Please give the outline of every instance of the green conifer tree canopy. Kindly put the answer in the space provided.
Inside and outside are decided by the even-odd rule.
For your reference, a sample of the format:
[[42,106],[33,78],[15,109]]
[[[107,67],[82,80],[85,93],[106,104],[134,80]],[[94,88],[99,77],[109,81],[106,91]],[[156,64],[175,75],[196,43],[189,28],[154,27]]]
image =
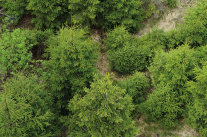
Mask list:
[[91,83],[91,88],[85,88],[86,95],[81,98],[77,95],[72,98],[69,103],[69,109],[75,114],[71,117],[68,117],[67,120],[68,125],[71,132],[70,136],[86,136],[99,137],[103,136],[116,137],[130,137],[134,136],[137,132],[137,128],[133,126],[134,122],[130,117],[130,111],[133,111],[132,99],[129,95],[125,94],[125,90],[118,87],[112,85],[112,75],[106,74],[104,78],[100,79],[95,75],[94,83]]
[[55,125],[51,125],[51,121],[55,119],[55,115],[51,112],[51,97],[45,90],[45,85],[43,82],[39,83],[37,78],[35,75],[27,77],[18,74],[6,81],[3,86],[3,90],[0,93],[0,137],[13,137],[44,136],[51,136],[56,134],[59,128]]
[[195,53],[194,49],[190,49],[187,44],[181,46],[176,49],[169,51],[169,53],[165,52],[159,53],[157,55],[154,59],[154,61],[149,68],[150,71],[153,75],[153,79],[154,85],[156,89],[149,97],[146,102],[143,103],[143,111],[149,120],[153,121],[157,121],[159,124],[165,128],[173,128],[177,126],[178,122],[178,118],[187,114],[187,110],[186,105],[192,101],[191,93],[186,90],[186,84],[189,80],[193,80],[195,76],[193,69],[197,65],[199,60],[195,57]]
[[207,72],[207,63],[205,62],[202,63],[203,67],[197,67],[194,69],[194,73],[196,74],[195,80],[193,81],[189,81],[187,84],[187,89],[191,94],[192,92],[193,99],[192,103],[188,105],[189,109],[188,116],[185,120],[188,124],[190,126],[194,128],[198,128],[201,135],[206,136],[207,134],[207,123],[206,125],[207,119],[207,105],[206,107],[207,102],[206,97],[207,99]]
[[69,99],[71,99],[76,92],[84,94],[83,87],[89,87],[90,83],[93,79],[93,75],[96,71],[96,67],[94,65],[98,58],[98,54],[99,46],[93,40],[88,37],[86,30],[80,28],[76,29],[75,27],[71,28],[64,27],[56,35],[49,38],[47,43],[49,48],[46,51],[49,58],[46,64],[47,72],[49,77],[48,82],[49,89],[54,96],[54,97],[58,98],[57,105],[59,108],[63,107],[67,105]]

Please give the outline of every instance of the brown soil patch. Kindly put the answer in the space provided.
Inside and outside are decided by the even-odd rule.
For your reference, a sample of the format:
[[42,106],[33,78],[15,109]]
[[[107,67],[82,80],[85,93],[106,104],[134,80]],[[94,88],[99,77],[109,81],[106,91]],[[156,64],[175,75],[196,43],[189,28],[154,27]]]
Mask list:
[[33,17],[31,14],[31,13],[27,14],[23,14],[20,20],[19,20],[17,25],[9,25],[8,27],[10,30],[19,28],[23,29],[27,29],[26,28],[31,30],[35,28],[34,24],[31,23],[31,21]]

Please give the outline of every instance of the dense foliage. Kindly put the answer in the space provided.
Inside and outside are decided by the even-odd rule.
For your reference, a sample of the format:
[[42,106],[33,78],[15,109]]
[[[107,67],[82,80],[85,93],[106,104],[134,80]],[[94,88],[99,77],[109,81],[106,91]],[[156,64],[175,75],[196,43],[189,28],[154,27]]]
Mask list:
[[[206,136],[207,132],[206,117],[206,93],[207,45],[207,21],[206,14],[207,0],[200,0],[192,7],[188,9],[182,24],[178,24],[176,29],[165,32],[161,29],[155,29],[140,37],[134,36],[129,32],[137,32],[144,20],[155,13],[159,16],[164,11],[166,2],[171,9],[178,4],[176,0],[106,0],[59,0],[55,1],[43,0],[1,0],[0,5],[3,9],[1,15],[6,16],[7,26],[0,27],[0,117],[0,136],[12,137],[19,136],[62,136],[65,128],[70,136],[120,136],[133,137],[139,132],[133,120],[143,114],[147,123],[153,121],[165,130],[178,127],[179,119],[183,119],[190,126],[196,129],[201,135]],[[18,18],[15,23],[24,15],[29,13],[33,15],[32,21],[35,25],[34,30],[24,29],[18,29],[8,30],[11,20]],[[101,46],[90,38],[88,26],[92,28],[91,32],[102,29],[99,36],[105,41]],[[116,76],[109,74],[101,75],[97,70],[101,66],[105,67],[104,70],[115,72]],[[103,66],[109,61],[111,68]],[[105,49],[99,54],[99,48]],[[68,23],[72,27],[65,27]],[[149,80],[148,73],[151,77]]]
[[43,82],[39,82],[36,76],[34,75],[27,77],[21,75],[23,74],[18,74],[13,77],[9,80],[4,83],[3,89],[0,93],[0,136],[11,137],[15,137],[22,136],[20,137],[37,136],[52,136],[58,133],[58,123],[54,124],[53,122],[56,118],[54,114],[52,113],[51,108],[51,95],[45,91],[45,85]]
[[29,68],[29,64],[27,64],[31,62],[32,55],[31,50],[28,54],[28,50],[32,48],[33,45],[29,43],[27,43],[26,38],[24,32],[19,29],[15,29],[12,33],[9,33],[9,30],[6,29],[5,31],[6,32],[1,35],[0,46],[0,54],[1,58],[0,63],[0,67],[4,74],[6,74],[13,71],[20,70],[27,68]]
[[141,103],[145,101],[147,94],[146,89],[149,88],[149,79],[144,75],[146,74],[137,71],[132,75],[123,80],[120,81],[119,80],[117,85],[123,89],[125,89],[127,94],[131,96],[133,100],[134,105],[140,104]]
[[113,52],[109,52],[108,58],[110,61],[111,69],[117,70],[118,72],[123,73],[129,74],[134,72],[135,71],[141,71],[146,70],[146,69],[149,64],[150,56],[151,56],[151,52],[150,48],[146,47],[144,47],[128,44],[130,43],[125,43],[123,48],[121,48]]
[[187,84],[187,89],[192,95],[194,99],[192,103],[188,105],[189,109],[188,116],[186,120],[187,123],[194,128],[198,128],[200,134],[204,136],[206,136],[207,132],[207,128],[206,119],[207,115],[206,108],[207,99],[206,101],[207,94],[206,92],[207,88],[207,84],[206,86],[207,80],[207,76],[206,72],[207,70],[207,66],[206,62],[203,62],[203,67],[196,67],[194,70],[195,75],[196,73],[195,81],[189,81]]
[[104,78],[99,79],[96,75],[93,83],[91,84],[91,88],[85,88],[86,95],[82,99],[78,96],[74,96],[74,97],[69,103],[69,110],[72,110],[73,116],[67,118],[67,122],[69,126],[69,129],[73,129],[70,135],[75,137],[90,136],[94,137],[101,136],[111,136],[109,137],[119,136],[126,137],[133,136],[139,131],[133,126],[134,122],[130,117],[130,111],[133,110],[132,98],[128,95],[125,95],[125,90],[118,87],[112,85],[112,75],[106,74]]
[[51,37],[47,40],[48,47],[46,51],[47,53],[48,60],[46,64],[46,70],[48,78],[48,87],[50,91],[56,99],[58,108],[66,108],[67,103],[69,99],[71,99],[76,92],[79,93],[84,94],[83,87],[89,87],[93,79],[93,75],[96,71],[94,64],[97,59],[98,47],[97,43],[94,43],[92,39],[87,36],[87,30],[81,29],[71,28],[65,27],[60,30],[57,34]]
[[145,70],[150,61],[151,53],[151,51],[149,47],[145,46],[138,46],[134,43],[136,43],[124,26],[119,26],[114,29],[107,34],[107,38],[105,41],[106,45],[108,49],[108,58],[110,62],[111,66],[111,70],[112,69],[119,71],[121,73],[133,73],[133,71],[138,70]]
[[[161,125],[166,128],[176,127],[178,123],[177,119],[182,115],[185,115],[187,110],[186,108],[186,104],[192,101],[191,94],[187,91],[185,86],[188,81],[192,80],[195,76],[193,70],[196,65],[198,65],[198,59],[194,58],[195,52],[193,49],[189,49],[189,45],[183,45],[178,48],[173,50],[168,53],[164,52],[160,53],[155,57],[153,62],[149,68],[149,70],[153,75],[153,80],[155,87],[156,85],[156,90],[150,95],[148,100],[144,104],[143,111],[147,116],[149,120],[156,121]],[[169,96],[170,100],[166,97]]]
[[130,95],[132,97],[133,101],[132,103],[135,105],[135,108],[131,114],[132,117],[139,117],[141,113],[141,111],[140,104],[146,101],[147,95],[147,90],[150,86],[149,82],[149,78],[146,77],[145,74],[137,71],[132,75],[129,76],[125,79],[118,81],[117,84],[121,88],[126,90],[126,94]]
[[[10,16],[11,17],[13,17],[9,20],[13,19],[11,20],[14,20],[15,25],[16,24],[20,18],[21,18],[23,14],[28,14],[28,11],[26,11],[26,7],[28,3],[27,1],[23,0],[1,0],[0,3],[0,7],[3,7],[4,11],[5,9],[6,14]],[[17,18],[14,18],[15,17]]]

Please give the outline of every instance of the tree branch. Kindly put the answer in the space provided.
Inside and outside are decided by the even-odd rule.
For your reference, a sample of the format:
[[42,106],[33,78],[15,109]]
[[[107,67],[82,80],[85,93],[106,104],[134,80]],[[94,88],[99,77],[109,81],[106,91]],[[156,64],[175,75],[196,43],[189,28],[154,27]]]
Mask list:
[[9,17],[9,22],[12,20],[19,19],[16,17],[12,17],[6,14],[1,12],[2,10],[3,12],[3,7],[0,11],[0,15],[2,15],[8,17]]

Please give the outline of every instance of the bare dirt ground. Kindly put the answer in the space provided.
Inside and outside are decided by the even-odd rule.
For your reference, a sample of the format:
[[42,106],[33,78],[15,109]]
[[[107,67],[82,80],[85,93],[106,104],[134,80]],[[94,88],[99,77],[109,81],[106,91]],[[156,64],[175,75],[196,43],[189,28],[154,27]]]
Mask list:
[[169,8],[165,6],[165,11],[162,16],[160,20],[156,23],[154,25],[153,21],[158,19],[156,19],[157,14],[154,15],[144,22],[145,26],[145,27],[140,30],[135,36],[140,37],[146,34],[154,29],[163,29],[164,32],[169,31],[171,29],[176,29],[177,24],[179,23],[183,24],[182,23],[184,19],[183,15],[184,16],[186,12],[186,8],[188,8],[194,5],[197,0],[178,0],[178,6],[176,8],[170,9]]

